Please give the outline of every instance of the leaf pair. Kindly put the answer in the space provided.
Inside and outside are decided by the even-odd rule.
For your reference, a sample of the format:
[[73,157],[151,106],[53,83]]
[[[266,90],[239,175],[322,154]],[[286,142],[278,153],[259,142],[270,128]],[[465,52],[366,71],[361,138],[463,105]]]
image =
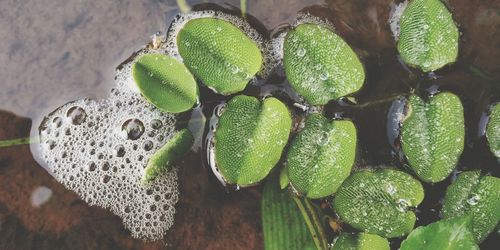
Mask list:
[[463,150],[465,133],[463,109],[460,99],[456,95],[449,93],[441,93],[431,97],[426,101],[415,95],[410,96],[407,106],[408,110],[408,114],[402,123],[401,136],[402,148],[411,168],[413,169],[420,179],[426,182],[437,182],[441,181],[447,177],[455,167]]

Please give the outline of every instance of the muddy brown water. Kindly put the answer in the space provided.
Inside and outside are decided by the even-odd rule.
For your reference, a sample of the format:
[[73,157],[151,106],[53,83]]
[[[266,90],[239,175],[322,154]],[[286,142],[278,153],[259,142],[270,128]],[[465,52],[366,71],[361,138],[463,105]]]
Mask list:
[[[293,21],[298,11],[306,11],[329,20],[335,25],[337,31],[356,51],[365,65],[367,79],[362,90],[353,96],[358,100],[356,106],[347,100],[329,103],[323,110],[329,118],[344,117],[354,120],[359,132],[357,168],[386,165],[407,169],[404,158],[400,155],[398,141],[388,125],[390,110],[399,106],[391,101],[397,96],[404,96],[413,91],[423,95],[437,91],[450,91],[458,94],[463,101],[466,125],[466,145],[456,171],[444,181],[434,185],[425,184],[426,198],[417,209],[418,226],[438,220],[444,191],[458,171],[480,168],[483,172],[499,177],[500,164],[489,151],[484,136],[484,122],[489,105],[500,100],[500,0],[446,0],[461,31],[459,62],[430,75],[406,68],[399,60],[387,21],[396,1],[386,0],[335,0],[319,1],[273,0],[268,1],[248,1],[249,19],[252,25],[270,38]],[[1,79],[0,104],[0,140],[26,137],[35,131],[42,116],[69,101],[85,97],[103,98],[113,86],[114,68],[142,45],[149,42],[149,36],[157,31],[166,31],[170,22],[179,11],[174,1],[154,0],[130,1],[21,1],[8,0],[0,2],[0,32],[3,41],[0,45]],[[263,249],[263,242],[260,217],[260,186],[227,193],[204,163],[205,155],[203,151],[191,153],[181,164],[180,175],[181,194],[174,225],[163,241],[145,242],[131,238],[118,217],[103,209],[86,205],[78,196],[55,181],[33,158],[28,146],[0,148],[0,249]],[[297,97],[290,93],[283,76],[277,73],[261,87],[250,86],[244,93],[256,96],[273,94],[292,106]],[[187,1],[197,9],[220,9],[238,14],[239,1],[211,1],[207,3]],[[210,117],[215,106],[228,98],[217,95],[205,88],[201,88],[204,115]],[[494,232],[481,245],[481,249],[493,249],[500,241],[498,232]],[[391,248],[397,248],[401,240],[391,240]],[[304,113],[292,107],[293,112],[299,117]],[[335,236],[329,231],[329,239]]]

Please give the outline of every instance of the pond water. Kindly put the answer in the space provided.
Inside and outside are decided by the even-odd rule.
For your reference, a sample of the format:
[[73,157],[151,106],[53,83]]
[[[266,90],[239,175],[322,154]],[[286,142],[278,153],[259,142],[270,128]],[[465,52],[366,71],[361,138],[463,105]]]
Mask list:
[[[393,97],[408,95],[413,88],[420,93],[437,90],[447,90],[458,94],[464,103],[466,126],[466,146],[457,170],[479,169],[498,177],[500,164],[489,151],[484,136],[484,122],[489,104],[500,100],[500,0],[485,1],[453,0],[446,1],[461,32],[459,62],[430,75],[406,68],[398,58],[388,22],[391,11],[399,1],[387,0],[337,0],[315,1],[285,0],[249,1],[247,10],[250,23],[266,36],[272,37],[294,20],[300,10],[332,21],[337,31],[356,51],[365,65],[367,79],[363,88],[355,96],[358,106],[343,101],[329,103],[325,108],[325,114],[331,118],[339,116],[351,118],[358,128],[359,146],[357,168],[384,165],[393,165],[404,169],[405,165],[399,154],[399,145],[388,123]],[[150,36],[158,31],[165,32],[179,10],[175,1],[167,0],[115,1],[21,1],[8,0],[0,2],[0,34],[4,41],[0,45],[0,74],[2,78],[0,96],[0,140],[19,138],[37,134],[38,125],[44,116],[65,103],[86,97],[96,99],[105,98],[114,84],[115,68],[143,45],[151,40]],[[204,162],[204,151],[193,152],[179,165],[180,194],[174,226],[162,241],[145,242],[131,238],[118,217],[103,209],[89,206],[76,195],[54,180],[33,158],[28,145],[0,149],[0,249],[96,249],[158,249],[162,248],[187,249],[263,249],[260,216],[260,186],[227,193]],[[438,219],[443,195],[453,176],[435,185],[425,185],[427,197],[417,211],[420,226]],[[289,96],[286,81],[281,74],[275,74],[261,87],[250,86],[244,93],[256,96],[272,94],[290,104],[294,104],[294,96]],[[186,1],[195,9],[221,9],[238,14],[240,1]],[[203,113],[209,118],[221,97],[202,87]],[[481,247],[487,249],[499,242],[499,233],[492,233]],[[396,238],[391,246],[396,249],[399,243]]]

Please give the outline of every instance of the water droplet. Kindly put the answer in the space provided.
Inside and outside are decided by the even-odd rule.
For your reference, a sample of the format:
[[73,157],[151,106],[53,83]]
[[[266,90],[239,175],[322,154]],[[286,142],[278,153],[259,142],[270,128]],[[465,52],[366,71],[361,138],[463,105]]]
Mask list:
[[470,198],[467,201],[467,203],[473,206],[477,204],[479,202],[480,198],[480,196],[476,194],[474,195]]
[[409,202],[407,200],[403,199],[398,199],[396,206],[396,207],[399,211],[403,212],[407,211],[407,210],[409,206]]
[[328,79],[329,77],[328,73],[326,72],[324,72],[320,74],[319,78],[324,81]]
[[51,150],[56,146],[56,145],[55,141],[51,140],[48,140],[46,143],[48,149]]
[[145,129],[143,123],[138,119],[130,119],[126,121],[125,121],[122,126],[122,131],[127,139],[133,140],[137,140],[143,134]]
[[85,120],[87,115],[84,109],[80,107],[76,106],[72,107],[67,111],[67,116],[70,120],[70,122],[74,125],[78,125],[82,124]]
[[306,54],[306,50],[304,48],[300,47],[297,52],[297,56],[302,57]]
[[146,141],[145,141],[143,145],[143,149],[146,151],[150,151],[153,147],[153,142],[149,140],[148,140]]
[[53,122],[54,126],[57,128],[61,127],[63,122],[62,118],[60,117],[55,117],[52,122]]

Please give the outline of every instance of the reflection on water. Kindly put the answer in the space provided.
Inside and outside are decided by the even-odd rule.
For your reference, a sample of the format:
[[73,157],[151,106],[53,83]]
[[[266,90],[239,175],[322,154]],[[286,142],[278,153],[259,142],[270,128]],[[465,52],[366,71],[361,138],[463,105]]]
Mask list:
[[[37,128],[41,117],[66,102],[84,97],[99,98],[106,96],[112,86],[116,66],[142,45],[150,41],[150,36],[157,31],[164,31],[178,10],[174,0],[79,1],[75,0],[33,1],[3,0],[0,4],[0,34],[3,39],[0,48],[1,75],[0,110],[0,140],[24,137],[30,134],[31,120]],[[202,151],[190,155],[185,159],[179,172],[181,194],[175,226],[163,241],[147,243],[131,239],[118,218],[105,210],[88,206],[73,193],[66,190],[33,161],[27,145],[0,149],[0,249],[65,248],[96,249],[168,248],[189,249],[211,248],[262,249],[262,239],[259,207],[260,187],[245,189],[228,195],[209,171],[201,167]],[[391,12],[398,0],[342,0],[312,1],[288,0],[248,0],[249,21],[261,31],[276,35],[275,27],[283,27],[294,21],[298,10],[305,9],[315,15],[328,18],[335,26],[337,31],[361,56],[367,72],[367,83],[355,97],[360,105],[396,95],[407,94],[413,88],[423,91],[431,87],[458,93],[464,102],[467,131],[467,144],[458,169],[479,168],[498,176],[499,163],[490,155],[483,135],[477,136],[486,107],[492,102],[500,100],[500,63],[500,1],[448,0],[449,5],[462,33],[459,62],[436,73],[432,78],[406,68],[398,60],[388,21]],[[398,144],[387,140],[387,115],[392,103],[388,102],[361,108],[341,103],[331,103],[324,108],[329,117],[343,116],[352,118],[358,127],[360,148],[358,165],[394,164],[404,169],[398,154]],[[431,193],[419,209],[419,224],[425,224],[437,219],[441,204],[439,200],[451,178],[441,183],[425,186],[427,193]],[[294,100],[279,86],[287,86],[282,75],[270,78],[269,83],[279,83],[275,89],[269,85],[247,89],[248,93],[256,95],[267,93],[283,96],[286,101]],[[238,12],[239,0],[223,1],[211,1]],[[204,104],[200,109],[208,116],[218,102]],[[499,237],[492,235],[483,246],[494,243]],[[487,75],[479,77],[472,65]],[[206,1],[186,1],[191,5]],[[201,92],[214,100],[214,94]]]

